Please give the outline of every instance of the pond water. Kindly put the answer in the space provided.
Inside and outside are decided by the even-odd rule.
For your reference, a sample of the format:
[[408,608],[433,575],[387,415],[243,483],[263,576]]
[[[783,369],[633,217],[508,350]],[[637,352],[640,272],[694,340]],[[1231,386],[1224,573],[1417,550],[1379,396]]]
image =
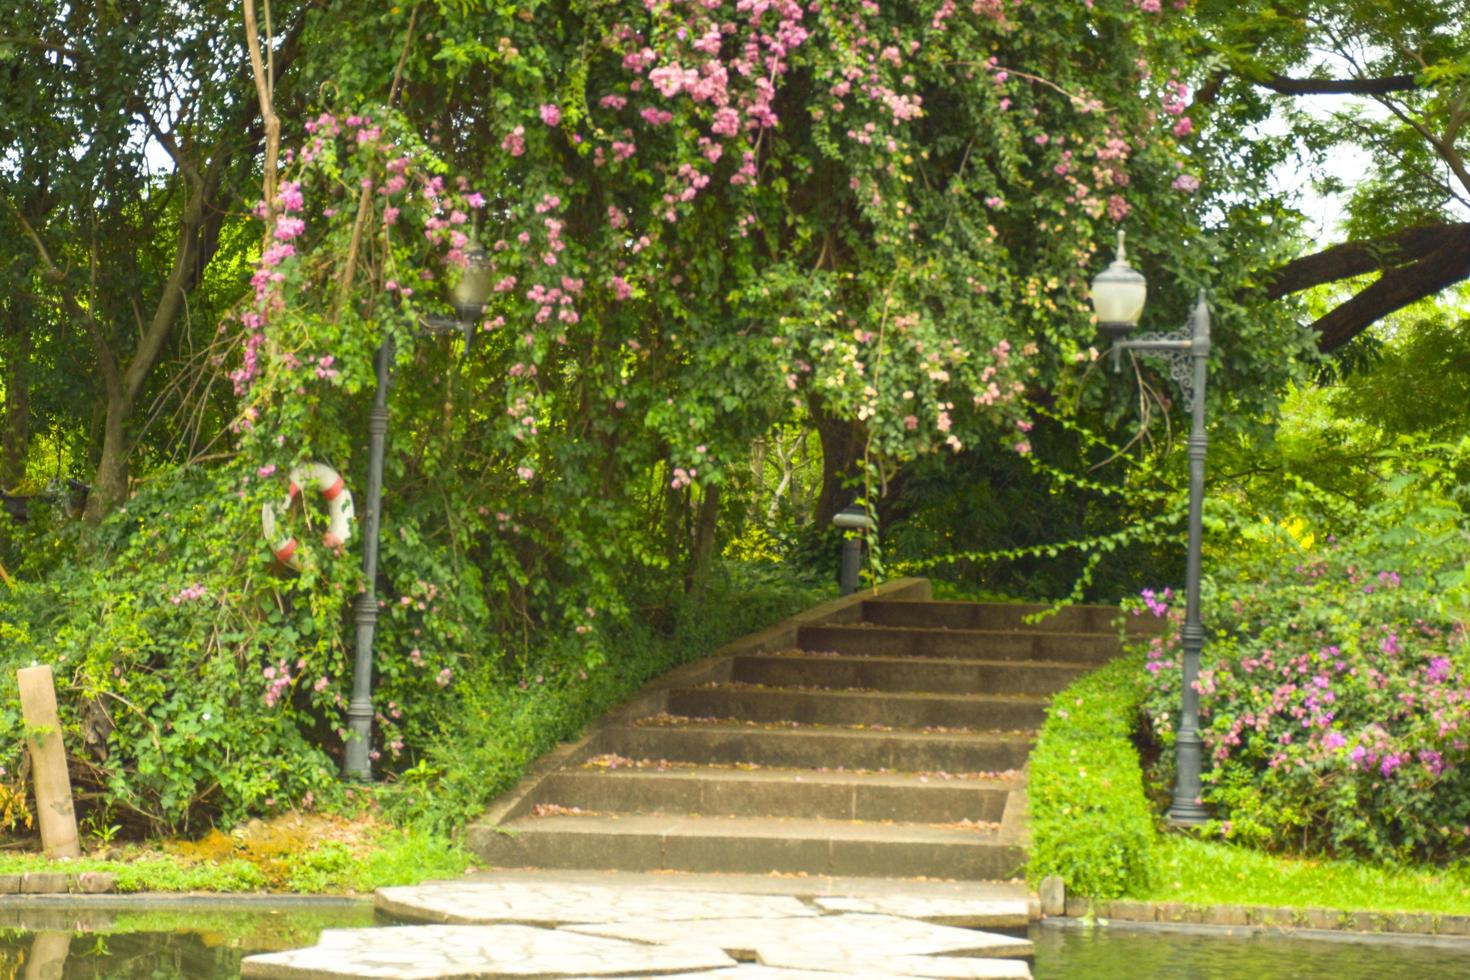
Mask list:
[[242,909],[237,903],[166,903],[152,908],[55,907],[0,910],[0,978],[59,980],[217,980],[238,977],[242,956],[314,944],[322,929],[360,927],[376,924],[375,914],[369,903],[305,903]]
[[1031,936],[1036,945],[1034,980],[1293,980],[1373,980],[1470,978],[1470,945],[1449,940],[1406,941],[1373,936],[1355,940],[1312,939],[1240,930],[1234,935],[1129,929],[1117,926],[1091,929],[1071,926],[1034,929]]
[[[242,910],[207,906],[117,911],[49,909],[40,912],[0,910],[0,977],[54,980],[223,980],[237,977],[242,956],[313,944],[322,929],[387,924],[366,905],[324,905]],[[1031,931],[1037,950],[1033,970],[1036,980],[1296,980],[1418,977],[1437,978],[1470,977],[1470,947],[1441,943],[1411,944],[1381,941],[1346,942],[1246,933],[1230,936],[1104,928],[1048,927]]]

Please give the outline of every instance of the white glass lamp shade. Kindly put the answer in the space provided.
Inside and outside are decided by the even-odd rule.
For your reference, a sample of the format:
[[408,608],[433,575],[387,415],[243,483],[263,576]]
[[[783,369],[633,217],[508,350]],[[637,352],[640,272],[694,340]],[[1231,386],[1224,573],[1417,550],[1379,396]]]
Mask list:
[[1124,236],[1120,231],[1117,257],[1112,264],[1092,282],[1091,299],[1099,326],[1103,333],[1115,340],[1125,336],[1138,324],[1146,301],[1147,291],[1145,278],[1127,263]]
[[471,245],[466,251],[468,265],[451,291],[451,300],[462,319],[472,319],[478,317],[488,299],[492,289],[489,256],[477,245]]

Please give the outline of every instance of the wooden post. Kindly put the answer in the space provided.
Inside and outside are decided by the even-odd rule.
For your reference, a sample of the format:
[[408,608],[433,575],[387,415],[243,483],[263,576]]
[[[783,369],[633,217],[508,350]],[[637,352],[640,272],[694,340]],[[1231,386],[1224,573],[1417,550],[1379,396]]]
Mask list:
[[80,856],[78,833],[64,748],[61,737],[51,666],[41,665],[22,669],[17,672],[22,714],[32,766],[38,822],[44,851],[48,858],[74,858]]

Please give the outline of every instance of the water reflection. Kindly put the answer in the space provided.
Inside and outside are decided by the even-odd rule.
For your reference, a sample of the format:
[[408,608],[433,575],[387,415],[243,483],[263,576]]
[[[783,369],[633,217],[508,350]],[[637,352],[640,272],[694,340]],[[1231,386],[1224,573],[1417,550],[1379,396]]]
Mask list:
[[1406,977],[1437,978],[1470,978],[1470,946],[1463,941],[1429,939],[1418,943],[1367,936],[1360,941],[1311,939],[1274,933],[1239,930],[1232,935],[1142,931],[1114,926],[1105,928],[1049,927],[1033,931],[1037,955],[1033,972],[1036,980],[1311,980],[1371,980]]
[[[323,928],[354,928],[383,923],[367,905],[240,909],[196,904],[108,910],[56,907],[40,911],[0,908],[0,980],[230,980],[239,976],[241,958],[250,954],[313,945]],[[1045,927],[1031,931],[1036,950],[1033,970],[1036,980],[1362,980],[1382,978],[1470,978],[1470,945],[1448,939],[1409,944],[1368,938],[1362,942],[1342,942],[1239,930],[1233,935],[1143,931],[1115,925],[1107,928]]]
[[239,977],[241,959],[246,955],[312,945],[324,928],[352,928],[376,924],[371,908],[363,904],[239,909],[216,904],[160,904],[149,908],[56,907],[0,910],[0,980],[222,980]]

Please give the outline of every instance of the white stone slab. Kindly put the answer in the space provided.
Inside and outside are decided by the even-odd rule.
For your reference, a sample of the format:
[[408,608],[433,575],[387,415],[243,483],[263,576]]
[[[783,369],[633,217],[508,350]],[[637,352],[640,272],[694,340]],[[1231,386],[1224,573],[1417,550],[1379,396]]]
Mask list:
[[718,947],[740,960],[753,960],[758,947],[832,948],[870,956],[950,954],[992,956],[1023,956],[1032,953],[1031,943],[1011,937],[885,915],[843,914],[816,917],[712,919],[680,922],[634,922],[568,926],[563,930],[651,943],[687,942]]
[[[887,973],[835,974],[829,971],[813,971],[768,967],[751,964],[743,964],[738,967],[660,977],[660,980],[921,980],[923,978]],[[582,977],[574,980],[600,980],[600,978]]]
[[241,977],[271,980],[324,980],[328,978],[355,978],[379,980],[456,980],[481,977],[653,976],[734,966],[734,961],[714,946],[642,944],[519,925],[470,926],[438,925],[325,930],[315,947],[248,957],[241,962]]
[[574,884],[494,882],[442,882],[413,887],[378,888],[375,906],[392,915],[421,921],[468,924],[514,923],[534,925],[639,921],[817,916],[819,912],[794,897]]
[[967,927],[980,927],[1006,925],[1024,925],[1028,917],[1027,901],[1023,900],[973,899],[958,897],[919,896],[896,894],[889,896],[862,897],[817,897],[813,901],[824,910],[840,912],[876,913],[916,919],[938,924]]
[[757,962],[770,966],[798,970],[819,971],[846,976],[861,972],[890,977],[905,976],[928,978],[959,978],[972,980],[1030,980],[1031,972],[1026,963],[1018,959],[989,959],[947,956],[878,956],[841,949],[798,949],[790,947],[762,948],[757,949]]

